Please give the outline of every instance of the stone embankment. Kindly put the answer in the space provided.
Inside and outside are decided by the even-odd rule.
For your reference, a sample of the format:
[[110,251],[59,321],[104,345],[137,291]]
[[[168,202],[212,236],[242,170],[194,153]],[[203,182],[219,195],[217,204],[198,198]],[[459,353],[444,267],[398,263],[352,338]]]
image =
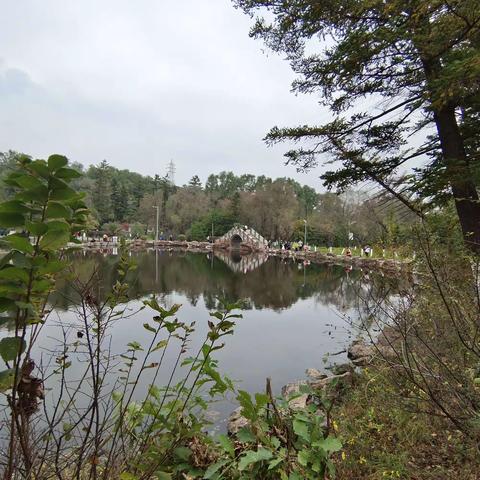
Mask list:
[[[332,253],[323,254],[323,253],[311,251],[298,251],[298,252],[276,249],[268,249],[263,251],[269,255],[278,257],[309,261],[313,263],[339,265],[349,268],[356,269],[361,269],[378,270],[394,274],[411,272],[411,262],[404,260],[397,260],[380,258],[360,257],[349,257],[345,255],[336,255]],[[222,250],[225,246],[204,242],[172,240],[172,241],[165,240],[153,241],[135,240],[127,243],[130,249],[137,250],[141,250],[151,248],[156,248],[173,251],[209,252],[217,249]],[[119,244],[115,244],[111,242],[96,241],[83,244],[84,248],[91,250],[101,250],[119,247]]]
[[323,254],[323,253],[311,251],[302,251],[296,252],[281,250],[269,250],[270,255],[286,258],[292,257],[298,259],[307,260],[313,263],[318,263],[339,265],[356,269],[363,268],[373,270],[380,270],[392,272],[411,272],[411,262],[407,260],[397,260],[381,258],[361,257],[341,255],[336,255],[332,253]]

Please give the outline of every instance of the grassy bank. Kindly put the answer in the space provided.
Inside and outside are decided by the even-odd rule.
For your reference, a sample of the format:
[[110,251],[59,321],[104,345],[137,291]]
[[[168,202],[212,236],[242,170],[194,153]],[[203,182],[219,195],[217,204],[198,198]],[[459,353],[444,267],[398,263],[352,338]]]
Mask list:
[[415,407],[399,398],[398,388],[392,386],[389,370],[379,365],[373,365],[360,373],[356,378],[355,384],[347,392],[341,403],[334,408],[332,415],[335,419],[335,425],[344,447],[343,452],[335,460],[338,480],[374,480],[387,479],[444,480],[456,478],[460,480],[474,480],[479,478],[479,456],[474,444],[467,441],[462,433],[455,429],[444,419],[416,411]]

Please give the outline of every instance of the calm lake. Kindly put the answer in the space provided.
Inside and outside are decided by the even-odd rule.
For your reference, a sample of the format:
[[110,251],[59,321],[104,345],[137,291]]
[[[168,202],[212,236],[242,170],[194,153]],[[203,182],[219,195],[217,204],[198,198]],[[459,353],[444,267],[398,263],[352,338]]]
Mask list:
[[[270,377],[275,391],[279,392],[283,384],[305,378],[305,368],[324,369],[333,363],[343,363],[347,354],[342,353],[358,332],[352,324],[357,320],[362,309],[361,297],[386,289],[392,292],[398,290],[397,280],[384,278],[381,274],[363,271],[346,271],[344,267],[310,264],[290,258],[284,259],[264,255],[232,258],[225,254],[219,257],[212,254],[169,252],[157,250],[131,253],[138,267],[129,280],[130,289],[129,316],[116,321],[109,333],[109,347],[113,353],[125,352],[127,344],[134,340],[145,346],[149,342],[151,333],[142,326],[155,315],[149,308],[138,311],[142,300],[154,294],[163,306],[182,305],[177,315],[180,320],[187,322],[196,321],[196,331],[190,346],[191,356],[195,353],[208,330],[209,312],[217,308],[219,297],[232,301],[244,300],[246,305],[242,318],[237,321],[234,334],[224,338],[226,345],[222,350],[214,352],[222,373],[237,381],[239,388],[253,392],[264,391],[266,377]],[[76,314],[78,296],[71,282],[65,281],[58,284],[58,292],[52,299],[54,310],[41,333],[39,355],[44,365],[48,365],[48,358],[58,353],[64,337],[73,344],[84,327]],[[101,284],[96,287],[96,295],[105,295],[116,280],[117,254],[78,252],[71,256],[72,266],[81,278],[87,279],[94,269],[98,270]],[[170,371],[167,362],[173,362],[177,352],[173,349],[166,354],[165,365],[155,382],[159,385],[166,384]],[[216,422],[220,425],[234,407],[234,401],[223,401],[218,404]],[[72,349],[69,353],[73,378],[82,371],[81,354]],[[144,393],[151,378],[147,375],[137,393],[140,397]],[[55,386],[50,384],[50,394],[55,395]]]

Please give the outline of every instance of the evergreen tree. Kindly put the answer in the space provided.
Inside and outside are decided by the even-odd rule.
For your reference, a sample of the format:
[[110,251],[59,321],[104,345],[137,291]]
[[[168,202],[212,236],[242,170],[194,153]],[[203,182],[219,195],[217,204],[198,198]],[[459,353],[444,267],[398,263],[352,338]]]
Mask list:
[[114,217],[114,220],[122,222],[126,219],[128,213],[129,207],[129,193],[127,188],[124,184],[120,184],[116,177],[112,177],[111,186],[112,191],[111,200]]
[[111,168],[105,159],[96,167],[94,167],[92,171],[94,180],[94,185],[92,193],[92,197],[93,203],[98,215],[98,219],[101,224],[111,221],[114,217],[112,206]]
[[189,182],[189,186],[195,188],[202,188],[202,184],[198,175],[194,175]]

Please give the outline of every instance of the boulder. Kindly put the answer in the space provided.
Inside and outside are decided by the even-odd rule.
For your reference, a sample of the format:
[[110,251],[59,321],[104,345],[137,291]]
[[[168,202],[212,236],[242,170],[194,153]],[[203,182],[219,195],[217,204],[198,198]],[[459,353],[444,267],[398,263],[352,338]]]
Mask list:
[[347,372],[353,373],[352,372],[353,368],[350,363],[345,363],[343,364],[336,364],[330,367],[328,367],[334,375],[341,375]]
[[293,410],[300,410],[305,409],[307,405],[311,402],[311,396],[308,394],[303,394],[299,396],[292,399],[288,402],[289,407]]
[[342,381],[343,382],[351,380],[352,376],[351,370],[338,375],[326,376],[324,378],[316,380],[309,382],[312,387],[316,389],[324,389],[334,381],[338,382]]
[[311,368],[310,368],[305,371],[306,374],[310,379],[317,380],[323,379],[327,377],[327,375],[326,375],[318,370],[319,369]]
[[227,431],[229,435],[233,435],[237,434],[239,430],[249,425],[249,421],[245,417],[241,415],[241,407],[237,407],[231,414],[228,420]]
[[311,396],[307,393],[303,394],[300,394],[302,386],[306,386],[310,383],[306,381],[299,381],[297,382],[290,383],[282,387],[282,395],[287,399],[293,396],[296,396],[288,402],[290,408],[294,410],[300,410],[305,408],[311,400]]
[[358,339],[353,342],[350,346],[347,351],[347,355],[354,365],[359,366],[365,366],[369,364],[375,354],[375,347],[371,345],[366,344],[363,339]]
[[289,383],[282,387],[282,388],[281,392],[283,397],[287,398],[293,395],[300,393],[300,390],[301,386],[305,386],[308,385],[308,381],[303,380],[301,381],[300,381]]

